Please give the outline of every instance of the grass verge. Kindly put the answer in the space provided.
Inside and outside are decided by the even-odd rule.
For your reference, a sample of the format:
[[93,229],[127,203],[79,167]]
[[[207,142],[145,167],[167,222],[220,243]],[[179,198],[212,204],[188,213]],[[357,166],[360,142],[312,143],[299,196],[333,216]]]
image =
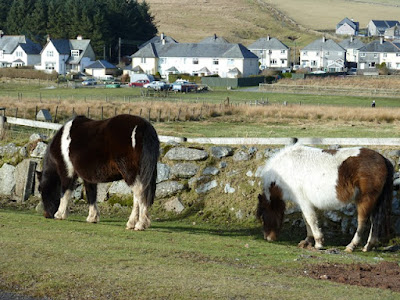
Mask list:
[[394,298],[400,295],[389,291],[342,285],[308,278],[302,275],[304,266],[311,263],[332,262],[340,263],[359,262],[373,263],[377,259],[392,259],[398,255],[372,252],[367,254],[359,252],[352,254],[330,254],[298,249],[292,240],[287,238],[282,242],[268,243],[262,240],[258,225],[242,227],[219,227],[207,224],[187,223],[183,221],[153,222],[152,227],[143,233],[124,230],[125,219],[105,216],[99,224],[86,224],[84,216],[73,214],[68,221],[48,220],[32,212],[1,209],[0,214],[1,237],[0,242],[0,289],[14,291],[38,297],[46,296],[55,299],[242,299],[300,299],[320,299],[322,294],[328,298],[347,299],[361,299]]

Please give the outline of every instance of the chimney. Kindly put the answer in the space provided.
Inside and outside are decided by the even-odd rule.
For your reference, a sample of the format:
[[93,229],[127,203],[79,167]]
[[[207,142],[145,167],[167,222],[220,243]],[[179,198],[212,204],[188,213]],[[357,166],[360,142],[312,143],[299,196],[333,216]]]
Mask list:
[[322,42],[325,43],[326,41],[326,37],[324,35],[322,38]]
[[47,42],[50,42],[51,38],[50,34],[48,34],[46,38]]
[[380,39],[380,44],[382,45],[384,41],[384,37],[381,36]]
[[164,33],[161,33],[160,38],[160,40],[164,40]]
[[214,32],[214,40],[218,39],[217,38],[217,36]]
[[270,36],[268,34],[267,38],[267,41],[270,41]]
[[350,41],[352,44],[354,40],[354,36],[350,36]]
[[82,35],[78,35],[77,38],[77,40],[82,40],[83,39]]
[[2,38],[4,34],[4,33],[0,28],[0,38]]

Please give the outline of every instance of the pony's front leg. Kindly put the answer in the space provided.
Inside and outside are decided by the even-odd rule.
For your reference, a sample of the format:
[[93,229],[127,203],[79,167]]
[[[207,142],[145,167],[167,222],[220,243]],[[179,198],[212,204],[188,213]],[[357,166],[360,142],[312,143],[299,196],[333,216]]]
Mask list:
[[54,219],[63,220],[67,219],[68,215],[68,204],[71,197],[72,190],[70,189],[66,189],[63,193],[63,195],[60,200],[60,204],[58,209],[54,216]]
[[307,232],[307,235],[305,239],[299,242],[298,247],[302,248],[306,248],[309,246],[313,246],[314,242],[314,239],[313,234],[309,225],[303,213],[303,219],[305,223]]
[[87,218],[86,221],[90,223],[96,223],[100,221],[100,215],[99,210],[97,204],[97,184],[87,183],[89,182],[84,181],[87,199],[89,206],[89,213]]
[[[315,241],[315,245],[314,247],[319,250],[323,249],[323,242],[324,240],[323,235],[319,227],[318,226],[318,219],[314,209],[310,208],[306,208],[306,209],[302,208],[303,214],[304,220],[305,218],[306,223],[308,223],[310,229],[307,229],[307,236],[306,241],[310,242],[310,238],[311,240],[313,235]],[[308,230],[310,230],[312,234],[312,237],[309,233]]]

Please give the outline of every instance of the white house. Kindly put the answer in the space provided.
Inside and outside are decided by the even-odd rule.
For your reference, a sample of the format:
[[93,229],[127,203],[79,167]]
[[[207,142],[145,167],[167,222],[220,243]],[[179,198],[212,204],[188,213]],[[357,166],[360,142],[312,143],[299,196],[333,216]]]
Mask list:
[[202,76],[216,74],[222,77],[245,77],[258,74],[258,57],[241,44],[223,43],[169,43],[163,42],[161,43],[149,43],[132,55],[132,67],[136,69],[141,69],[148,74],[155,74],[159,72],[161,76],[167,78],[169,74],[188,74],[198,76]]
[[339,72],[344,71],[345,63],[345,55],[346,51],[338,44],[334,41],[324,37],[315,41],[300,50],[300,64],[302,68],[309,68],[312,70],[322,70],[328,72]]
[[247,47],[249,50],[259,57],[259,66],[261,70],[268,68],[282,69],[290,67],[290,48],[277,39],[268,37],[259,39]]
[[64,75],[71,72],[77,73],[78,72],[82,72],[85,68],[87,66],[95,61],[95,55],[89,39],[83,39],[80,35],[75,39],[59,39],[57,40],[49,39],[41,52],[41,65],[36,68],[47,72],[51,72],[55,71],[59,74]]
[[336,29],[336,34],[341,35],[349,35],[353,36],[358,35],[359,29],[359,22],[355,22],[351,19],[349,19],[346,17],[337,24]]
[[33,66],[40,63],[40,56],[41,46],[22,35],[16,36],[12,36],[4,35],[0,30],[0,67],[6,67],[29,66]]
[[358,39],[352,36],[349,38],[341,41],[339,44],[342,48],[346,50],[346,61],[349,62],[354,63],[352,62],[357,62],[357,50],[361,48],[366,45],[363,42]]
[[358,68],[362,70],[371,69],[376,69],[377,65],[380,64],[385,63],[387,68],[393,70],[400,70],[400,42],[385,41],[382,36],[379,40],[375,40],[361,48],[357,52],[358,64]]

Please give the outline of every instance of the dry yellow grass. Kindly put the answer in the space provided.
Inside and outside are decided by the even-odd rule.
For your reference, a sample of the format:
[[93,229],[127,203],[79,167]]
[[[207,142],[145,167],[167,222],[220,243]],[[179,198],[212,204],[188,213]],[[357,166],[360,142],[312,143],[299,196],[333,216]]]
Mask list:
[[399,20],[400,8],[397,1],[368,0],[366,1],[338,0],[334,1],[330,0],[287,0],[283,1],[279,0],[264,0],[272,5],[303,26],[317,30],[334,30],[337,23],[345,17],[353,18],[356,21],[360,22],[360,28],[365,28],[371,19],[380,20]]
[[344,77],[338,77],[316,78],[309,78],[302,80],[282,79],[277,82],[277,84],[288,85],[299,85],[322,86],[349,87],[357,89],[358,88],[372,88],[391,89],[398,90],[400,87],[400,77],[392,75],[391,76],[371,77],[364,76],[362,77],[352,77],[348,76]]

